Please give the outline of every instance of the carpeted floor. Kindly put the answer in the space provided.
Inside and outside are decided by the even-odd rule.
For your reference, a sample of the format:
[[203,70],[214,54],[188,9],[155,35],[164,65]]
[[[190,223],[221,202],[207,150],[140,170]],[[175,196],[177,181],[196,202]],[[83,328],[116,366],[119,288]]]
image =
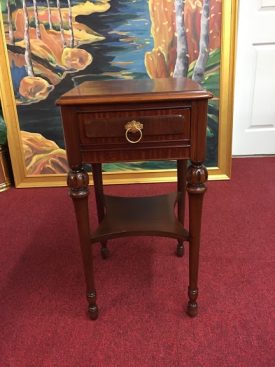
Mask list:
[[[95,323],[87,319],[84,280],[72,204],[68,197],[66,188],[46,189],[12,189],[0,194],[0,279],[1,283],[0,304],[0,367],[71,366],[82,367],[168,367],[173,366],[216,367],[270,367],[275,365],[274,331],[275,327],[274,255],[275,243],[275,158],[251,158],[247,159],[234,159],[231,181],[209,182],[205,199],[202,234],[200,272],[199,316],[191,320],[184,312],[187,300],[188,270],[188,249],[184,258],[174,257],[175,241],[170,239],[150,238],[122,238],[110,242],[111,258],[106,261],[101,260],[97,244],[94,251],[96,279],[100,317]],[[174,191],[175,184],[152,184],[107,187],[107,191],[116,194],[148,194]],[[91,219],[95,222],[94,214]]]

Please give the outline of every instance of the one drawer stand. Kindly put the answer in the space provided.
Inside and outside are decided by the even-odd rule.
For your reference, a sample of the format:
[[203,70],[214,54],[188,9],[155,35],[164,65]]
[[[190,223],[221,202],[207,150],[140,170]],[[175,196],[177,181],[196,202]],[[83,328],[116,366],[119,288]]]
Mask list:
[[[171,237],[177,240],[176,254],[180,258],[184,253],[184,241],[189,241],[189,279],[187,312],[189,316],[196,316],[198,312],[198,279],[201,224],[203,197],[206,190],[207,170],[203,164],[205,158],[208,99],[213,96],[191,80],[183,78],[175,78],[149,80],[126,80],[86,82],[63,95],[57,102],[61,107],[66,149],[70,170],[68,177],[69,192],[74,204],[86,285],[86,293],[89,317],[93,320],[97,319],[98,313],[93,266],[93,243],[100,242],[102,257],[107,258],[109,254],[107,241],[118,237],[135,235]],[[148,161],[173,160],[177,162],[177,187],[174,193],[151,197],[116,197],[104,195],[104,188],[102,176],[102,163]],[[92,165],[93,176],[98,222],[98,228],[91,230],[89,218],[89,176],[85,169],[87,163]],[[184,228],[185,198],[186,191],[188,195],[189,219],[188,231]]]

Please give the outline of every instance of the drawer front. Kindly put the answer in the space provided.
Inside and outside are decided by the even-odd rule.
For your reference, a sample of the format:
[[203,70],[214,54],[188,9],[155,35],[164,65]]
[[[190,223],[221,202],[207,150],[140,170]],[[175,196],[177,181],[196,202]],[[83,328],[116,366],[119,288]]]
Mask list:
[[106,148],[111,145],[117,148],[119,146],[123,147],[131,145],[132,150],[136,146],[146,146],[159,143],[172,144],[180,144],[190,144],[190,108],[181,109],[150,110],[130,111],[126,111],[79,113],[78,116],[81,144],[85,146],[93,146],[99,148],[100,144]]

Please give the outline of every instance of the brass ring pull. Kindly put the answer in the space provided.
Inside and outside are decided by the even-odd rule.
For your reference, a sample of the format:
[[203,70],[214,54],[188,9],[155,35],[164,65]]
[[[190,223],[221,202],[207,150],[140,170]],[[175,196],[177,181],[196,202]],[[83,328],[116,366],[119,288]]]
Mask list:
[[[126,140],[130,143],[135,144],[139,142],[142,139],[143,133],[142,134],[143,124],[138,121],[132,120],[125,125],[126,132],[125,133]],[[129,132],[132,133],[139,133],[137,140],[133,140],[129,138],[128,134]]]

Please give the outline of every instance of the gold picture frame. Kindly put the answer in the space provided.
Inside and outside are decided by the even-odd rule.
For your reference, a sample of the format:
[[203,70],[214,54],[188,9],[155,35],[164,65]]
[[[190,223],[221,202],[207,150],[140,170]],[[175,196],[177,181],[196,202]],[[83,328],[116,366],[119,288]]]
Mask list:
[[[235,48],[237,28],[237,18],[238,0],[222,0],[222,7],[221,46],[220,93],[219,117],[222,122],[219,127],[218,144],[218,163],[216,167],[209,167],[210,179],[220,180],[221,179],[229,179],[231,174],[231,155],[232,133],[234,78],[235,54]],[[64,174],[58,174],[50,175],[46,174],[36,175],[27,175],[24,160],[22,142],[20,138],[20,130],[13,89],[4,31],[2,12],[0,13],[0,95],[2,110],[8,129],[8,138],[9,150],[12,163],[15,185],[18,188],[35,187],[50,187],[65,186],[66,182],[66,178]],[[108,172],[104,173],[104,184],[110,184],[140,183],[163,182],[172,182],[176,181],[176,173],[174,169],[166,170]]]

